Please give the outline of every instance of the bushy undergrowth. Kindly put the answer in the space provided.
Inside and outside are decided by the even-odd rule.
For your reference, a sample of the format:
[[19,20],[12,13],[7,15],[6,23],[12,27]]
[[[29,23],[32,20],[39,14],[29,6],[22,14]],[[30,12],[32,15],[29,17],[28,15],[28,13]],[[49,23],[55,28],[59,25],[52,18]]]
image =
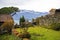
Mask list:
[[60,23],[55,23],[51,24],[51,27],[50,28],[54,30],[59,31],[60,29]]

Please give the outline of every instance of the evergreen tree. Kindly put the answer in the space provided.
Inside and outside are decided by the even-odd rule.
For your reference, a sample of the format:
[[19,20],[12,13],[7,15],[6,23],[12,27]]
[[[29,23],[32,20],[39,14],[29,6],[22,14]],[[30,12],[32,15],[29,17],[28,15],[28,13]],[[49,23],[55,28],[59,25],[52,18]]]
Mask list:
[[25,19],[23,15],[20,19],[20,23],[19,21],[21,27],[24,28],[25,26]]

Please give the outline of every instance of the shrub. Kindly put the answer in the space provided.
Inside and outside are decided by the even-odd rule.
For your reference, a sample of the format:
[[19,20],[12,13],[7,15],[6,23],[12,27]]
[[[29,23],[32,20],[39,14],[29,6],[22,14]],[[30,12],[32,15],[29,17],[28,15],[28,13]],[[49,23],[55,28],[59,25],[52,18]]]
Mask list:
[[12,32],[12,30],[14,23],[13,21],[6,21],[1,27],[2,30],[0,30],[5,32],[6,30],[10,35]]
[[51,29],[59,31],[60,29],[60,23],[55,23],[51,24],[51,28],[50,26]]
[[17,23],[16,25],[15,23],[14,28],[20,28],[20,27]]

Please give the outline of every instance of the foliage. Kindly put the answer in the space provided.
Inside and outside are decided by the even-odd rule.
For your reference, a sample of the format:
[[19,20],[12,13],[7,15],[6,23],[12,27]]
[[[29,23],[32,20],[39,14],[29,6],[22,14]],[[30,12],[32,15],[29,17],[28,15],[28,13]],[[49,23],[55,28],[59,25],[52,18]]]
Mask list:
[[20,25],[16,24],[15,23],[14,28],[19,28],[19,26]]
[[20,19],[20,23],[19,21],[21,27],[24,28],[25,26],[25,19],[23,15]]
[[35,25],[36,25],[36,20],[34,19],[32,19],[32,24]]
[[17,7],[4,7],[0,9],[0,14],[10,14],[19,10]]
[[3,31],[7,30],[7,31],[10,35],[12,33],[12,29],[14,24],[14,21],[12,20],[9,21],[9,20],[5,22],[1,27],[1,29],[4,29],[1,31],[5,30]]
[[26,24],[27,27],[32,27],[34,25],[31,23]]
[[56,31],[60,30],[60,23],[54,23],[52,24],[51,25],[51,29],[58,30]]
[[23,15],[20,19],[20,22],[25,22],[25,19]]

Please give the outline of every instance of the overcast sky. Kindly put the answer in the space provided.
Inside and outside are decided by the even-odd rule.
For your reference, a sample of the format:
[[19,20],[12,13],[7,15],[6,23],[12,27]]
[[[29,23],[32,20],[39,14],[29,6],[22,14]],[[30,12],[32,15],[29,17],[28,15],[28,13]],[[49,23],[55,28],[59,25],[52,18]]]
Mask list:
[[44,12],[42,11],[48,11],[52,8],[60,8],[60,0],[0,0],[0,8],[4,7],[13,6],[20,8],[18,9],[22,9],[31,10]]

